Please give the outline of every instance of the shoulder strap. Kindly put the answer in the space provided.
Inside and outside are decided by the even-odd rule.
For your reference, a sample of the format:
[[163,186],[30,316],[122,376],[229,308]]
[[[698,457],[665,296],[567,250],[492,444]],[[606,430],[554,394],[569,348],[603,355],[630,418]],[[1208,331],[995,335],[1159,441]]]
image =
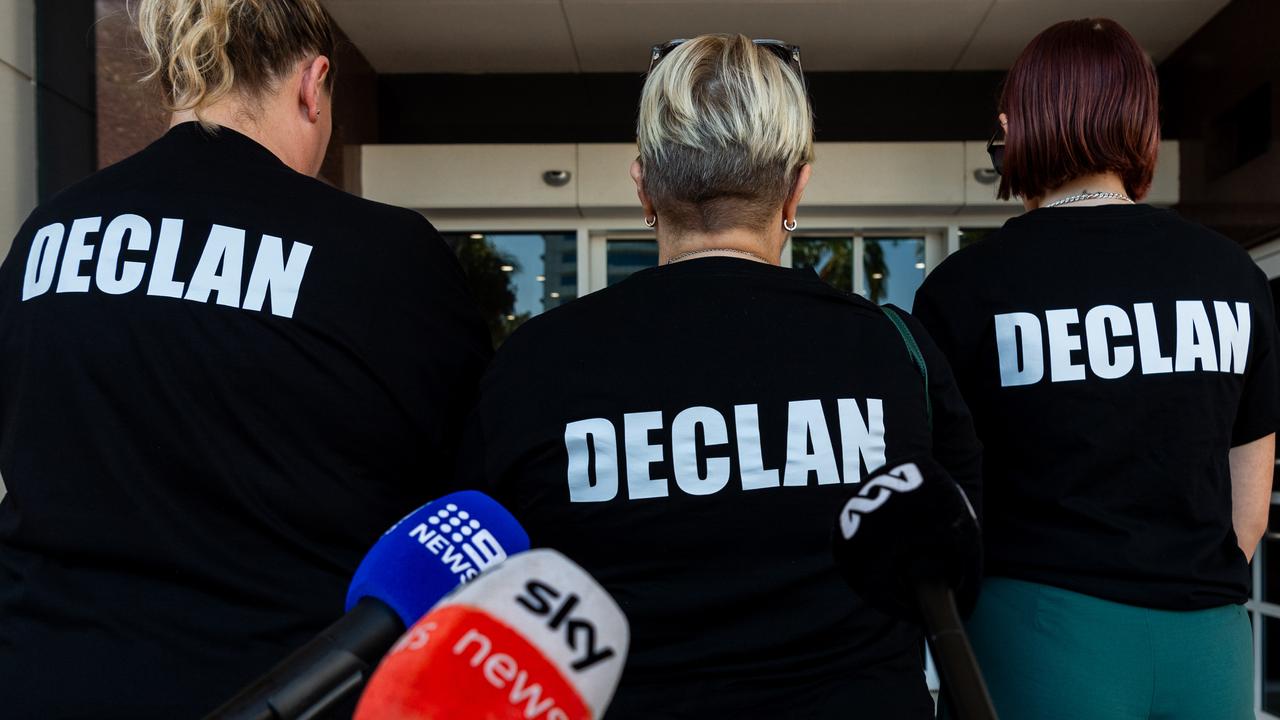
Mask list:
[[902,338],[906,347],[923,379],[926,415],[928,427],[931,433],[933,428],[932,417],[932,406],[930,397],[928,371],[926,363],[915,339],[906,323],[898,312],[887,306],[880,306],[880,308],[893,324]]

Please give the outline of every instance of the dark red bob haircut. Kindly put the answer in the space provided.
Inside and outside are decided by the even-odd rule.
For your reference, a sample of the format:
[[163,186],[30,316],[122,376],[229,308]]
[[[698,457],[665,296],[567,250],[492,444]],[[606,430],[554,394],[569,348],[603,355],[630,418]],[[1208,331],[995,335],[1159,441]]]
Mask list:
[[1038,198],[1078,177],[1111,171],[1119,175],[1129,196],[1137,201],[1147,193],[1152,182],[1160,141],[1158,84],[1153,64],[1132,35],[1119,24],[1109,19],[1084,19],[1057,23],[1037,35],[1020,54],[1006,77],[998,106],[1009,117],[999,197]]

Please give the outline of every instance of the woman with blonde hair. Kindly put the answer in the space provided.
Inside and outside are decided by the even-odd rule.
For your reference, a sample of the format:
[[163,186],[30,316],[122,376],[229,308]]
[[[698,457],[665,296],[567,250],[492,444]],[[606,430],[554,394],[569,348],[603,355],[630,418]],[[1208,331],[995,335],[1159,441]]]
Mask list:
[[318,0],[143,0],[134,5],[154,76],[173,115],[170,131],[143,151],[69,188],[30,214],[0,271],[0,471],[9,490],[0,507],[0,715],[6,718],[188,718],[203,715],[341,615],[349,577],[366,549],[402,514],[441,490],[428,480],[452,465],[456,437],[490,347],[456,262],[431,225],[414,212],[360,200],[315,179],[330,138],[335,30]]
[[640,104],[637,161],[631,166],[646,224],[655,228],[660,265],[528,321],[505,342],[485,379],[463,452],[464,482],[494,493],[520,518],[535,543],[559,549],[587,568],[625,609],[633,631],[627,669],[609,712],[610,719],[748,717],[929,719],[934,707],[924,680],[921,631],[864,605],[842,582],[832,559],[831,532],[838,508],[868,473],[896,458],[932,450],[978,503],[980,447],[945,363],[916,323],[907,317],[927,364],[928,388],[896,327],[877,305],[827,286],[812,272],[779,267],[780,253],[796,225],[813,155],[812,122],[796,47],[733,35],[708,35],[655,47]]

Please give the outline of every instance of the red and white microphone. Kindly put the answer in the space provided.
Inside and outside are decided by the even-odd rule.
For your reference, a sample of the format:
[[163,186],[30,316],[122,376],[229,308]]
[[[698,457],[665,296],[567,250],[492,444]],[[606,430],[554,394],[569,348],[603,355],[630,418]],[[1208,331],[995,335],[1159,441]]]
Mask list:
[[539,549],[515,555],[497,568],[473,580],[442,600],[402,636],[372,675],[352,720],[592,720],[603,716],[623,671],[629,643],[629,626],[619,605],[586,571],[555,550]]

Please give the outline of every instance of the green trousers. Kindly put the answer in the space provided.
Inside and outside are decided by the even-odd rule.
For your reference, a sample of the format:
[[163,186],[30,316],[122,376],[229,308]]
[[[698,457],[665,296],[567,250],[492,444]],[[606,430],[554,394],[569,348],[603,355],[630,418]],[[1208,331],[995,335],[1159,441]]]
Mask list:
[[1243,720],[1254,718],[1252,630],[1246,609],[1233,605],[1197,611],[1165,611],[1121,604],[1049,586],[1003,578],[986,579],[977,608],[966,626],[1001,720]]

